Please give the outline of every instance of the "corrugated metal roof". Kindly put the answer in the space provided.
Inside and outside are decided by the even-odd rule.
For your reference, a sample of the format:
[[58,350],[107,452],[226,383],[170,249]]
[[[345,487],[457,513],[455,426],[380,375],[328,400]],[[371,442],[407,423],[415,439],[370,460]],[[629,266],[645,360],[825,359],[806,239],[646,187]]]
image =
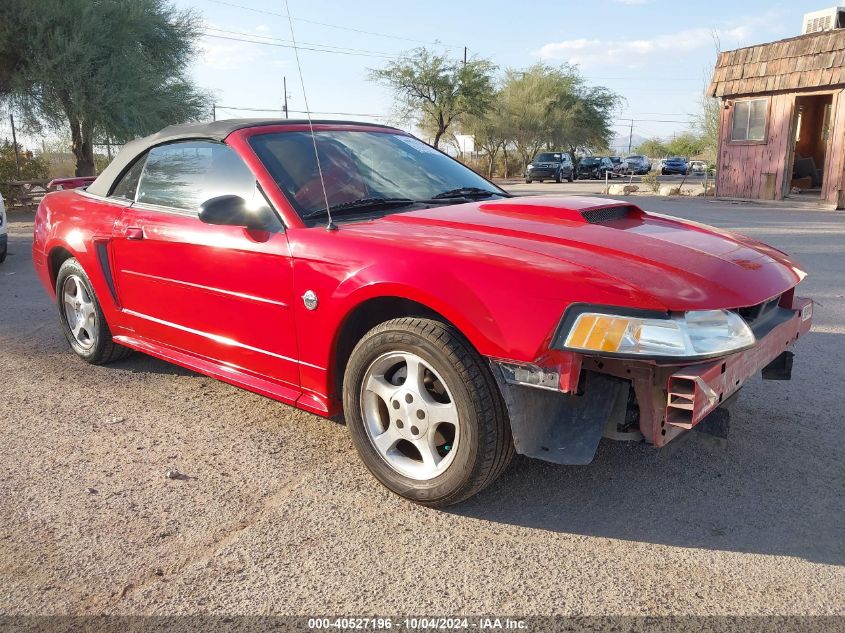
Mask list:
[[720,53],[708,93],[717,97],[845,85],[845,29],[835,29]]

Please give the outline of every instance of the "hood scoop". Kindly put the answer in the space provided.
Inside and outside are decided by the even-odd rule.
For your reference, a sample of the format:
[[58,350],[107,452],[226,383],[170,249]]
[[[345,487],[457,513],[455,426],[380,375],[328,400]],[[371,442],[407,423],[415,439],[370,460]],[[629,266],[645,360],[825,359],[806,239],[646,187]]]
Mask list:
[[553,219],[579,223],[596,224],[604,224],[619,220],[632,219],[641,219],[645,214],[638,206],[603,199],[591,198],[582,198],[557,199],[546,197],[514,198],[481,203],[478,208],[481,212],[504,216],[544,219]]
[[630,205],[618,205],[599,208],[588,209],[581,211],[581,213],[586,222],[592,224],[601,224],[617,220],[639,217],[642,213],[639,209]]

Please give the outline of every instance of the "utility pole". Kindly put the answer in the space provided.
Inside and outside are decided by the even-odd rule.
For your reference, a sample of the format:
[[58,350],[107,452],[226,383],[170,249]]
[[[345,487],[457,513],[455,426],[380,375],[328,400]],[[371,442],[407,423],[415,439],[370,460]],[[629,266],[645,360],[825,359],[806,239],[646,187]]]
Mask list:
[[283,94],[284,92],[283,101],[283,108],[285,119],[289,118],[288,107],[288,95],[286,85],[286,78],[287,77],[283,76]]
[[630,124],[629,136],[628,153],[630,154],[632,150],[632,145],[633,127],[634,121],[632,118]]
[[213,121],[216,121],[216,104],[212,104],[212,109]]
[[463,63],[464,67],[466,67],[467,61],[467,48],[465,45],[464,50]]
[[16,172],[16,178],[20,181],[20,160],[18,150],[18,146],[16,138],[16,133],[14,119],[13,115],[10,111],[10,118],[13,141],[13,147],[15,156]]

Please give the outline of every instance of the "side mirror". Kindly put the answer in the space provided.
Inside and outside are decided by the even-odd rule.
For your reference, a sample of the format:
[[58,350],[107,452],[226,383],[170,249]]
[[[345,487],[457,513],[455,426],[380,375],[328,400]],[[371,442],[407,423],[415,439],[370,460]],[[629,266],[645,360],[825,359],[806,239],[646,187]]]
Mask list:
[[240,226],[253,230],[269,230],[270,223],[268,221],[267,209],[263,207],[250,209],[246,200],[237,195],[224,195],[207,200],[199,208],[199,218],[202,222],[213,225]]

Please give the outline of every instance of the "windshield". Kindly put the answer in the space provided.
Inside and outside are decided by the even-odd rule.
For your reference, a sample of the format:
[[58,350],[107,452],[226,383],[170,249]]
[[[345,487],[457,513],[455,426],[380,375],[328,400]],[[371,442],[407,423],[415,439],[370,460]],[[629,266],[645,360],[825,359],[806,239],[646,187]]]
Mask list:
[[600,163],[600,159],[598,158],[584,158],[581,162],[582,165],[587,166],[595,165]]
[[535,156],[534,162],[561,162],[561,153],[542,153]]
[[[416,201],[433,203],[432,199],[438,196],[461,200],[465,196],[491,195],[506,196],[505,192],[461,164],[415,138],[398,133],[386,132],[330,130],[314,132],[328,203],[332,209],[341,208],[347,213],[354,209],[365,212],[378,205],[368,205],[367,201]],[[326,203],[314,153],[313,141],[309,132],[292,131],[252,136],[249,143],[303,220],[325,214]],[[383,203],[379,213],[389,212]],[[401,206],[395,206],[393,211],[402,211]]]

